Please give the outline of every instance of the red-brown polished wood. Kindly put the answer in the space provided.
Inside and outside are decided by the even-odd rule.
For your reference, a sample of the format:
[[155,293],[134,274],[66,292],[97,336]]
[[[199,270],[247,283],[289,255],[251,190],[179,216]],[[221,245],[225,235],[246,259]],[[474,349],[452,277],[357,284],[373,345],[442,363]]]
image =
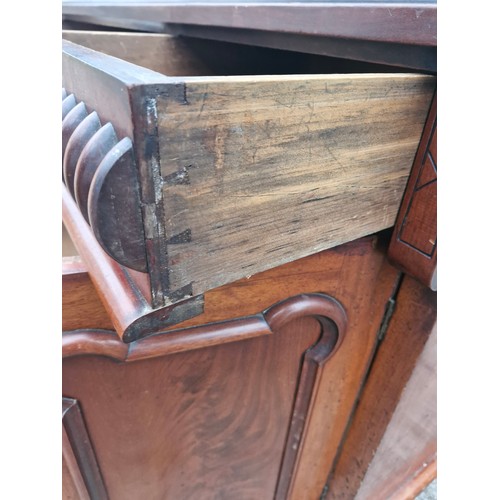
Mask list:
[[[342,307],[327,296],[302,295],[278,304],[265,313],[261,319],[248,326],[250,319],[193,329],[179,333],[187,338],[186,351],[164,358],[161,345],[177,344],[173,333],[136,341],[138,345],[154,341],[154,353],[142,350],[135,359],[149,358],[147,365],[138,361],[125,365],[109,364],[103,358],[73,357],[66,361],[64,392],[78,395],[86,409],[87,422],[97,419],[100,424],[91,433],[111,496],[117,498],[194,498],[211,492],[221,498],[274,498],[284,498],[294,472],[302,438],[323,364],[334,354],[345,332],[346,320]],[[112,399],[115,418],[108,420],[110,397],[109,390],[115,388],[124,395]],[[127,426],[142,427],[144,417],[151,423],[124,440]],[[138,452],[149,444],[150,448],[144,460],[138,460]],[[152,440],[162,447],[155,452],[151,448]],[[190,482],[183,480],[182,469],[192,478]],[[318,323],[307,319],[320,314]],[[105,458],[111,453],[113,457],[111,465]],[[225,333],[235,329],[236,336]],[[133,344],[127,346],[134,355]],[[116,356],[112,346],[109,355]],[[117,337],[116,343],[126,347]],[[138,421],[138,411],[143,417]]]
[[[175,328],[200,325],[196,328],[169,334],[172,347],[184,336],[183,352],[123,364],[93,356],[74,356],[64,361],[63,376],[66,395],[79,398],[91,437],[102,421],[101,411],[112,411],[113,425],[130,429],[126,439],[97,430],[103,442],[95,447],[107,486],[106,469],[113,470],[115,442],[128,442],[127,453],[144,453],[148,463],[167,460],[156,438],[147,437],[148,433],[164,435],[157,418],[150,417],[151,405],[126,403],[129,387],[145,397],[160,383],[166,392],[156,403],[163,409],[172,391],[178,391],[165,377],[171,363],[180,356],[183,361],[178,367],[180,379],[195,380],[200,357],[212,352],[238,352],[239,358],[249,356],[246,367],[257,377],[263,369],[260,363],[261,343],[276,342],[280,334],[264,334],[257,337],[201,348],[196,339],[196,330],[205,331],[214,338],[218,335],[216,324],[207,329],[203,324],[256,314],[292,295],[319,292],[335,296],[346,310],[350,322],[343,343],[330,362],[321,365],[321,378],[306,398],[307,414],[290,480],[285,481],[290,499],[318,498],[322,490],[376,343],[376,337],[387,299],[391,296],[399,274],[384,262],[383,248],[377,245],[377,238],[369,237],[277,268],[206,293],[206,311],[198,317],[179,324]],[[100,349],[108,341],[114,357],[123,359],[129,356],[147,357],[162,354],[154,337],[134,342],[127,347],[111,333],[102,331],[93,333]],[[214,374],[222,369],[229,399],[242,390],[234,388],[238,380],[248,382],[249,378],[240,372],[232,378],[227,370],[226,356],[217,356],[213,366]],[[319,328],[316,320],[295,318],[288,326],[280,327],[284,335],[306,337]],[[66,334],[73,337],[72,354],[85,352],[90,332]],[[276,346],[273,356],[279,372],[286,363],[282,358],[290,346]],[[211,478],[207,471],[201,481],[208,488],[218,488],[217,477]],[[269,404],[267,393],[256,390],[252,397],[262,405]],[[276,375],[281,382],[297,380],[297,375]],[[276,479],[276,469],[271,467],[264,476],[264,483],[270,485],[269,472]],[[97,448],[107,449],[108,462],[104,464]],[[278,326],[281,320],[271,308],[267,313]],[[257,383],[258,387],[273,386],[274,377],[267,377],[266,383]],[[131,480],[140,484],[142,475],[136,470]],[[105,404],[101,396],[93,403],[95,392],[104,391]],[[260,461],[258,452],[252,452],[255,468]],[[191,453],[180,445],[179,452],[186,458]],[[194,430],[200,424],[199,416],[190,429]],[[228,412],[220,408],[217,413],[224,415]],[[182,403],[183,396],[179,395],[181,408],[188,400]],[[86,325],[81,315],[80,328]],[[95,410],[101,417],[91,417]],[[94,367],[106,366],[103,372]],[[160,481],[157,486],[160,490],[164,483]],[[285,425],[281,416],[279,427]],[[171,430],[178,441],[177,431]],[[225,469],[230,461],[223,461]],[[97,410],[102,406],[108,410]]]
[[397,406],[401,395],[410,378],[421,353],[431,333],[436,320],[436,294],[409,276],[405,276],[395,300],[395,309],[384,338],[378,349],[356,408],[339,457],[329,481],[328,499],[337,500],[354,498]]
[[437,255],[437,102],[434,98],[415,159],[395,225],[388,254],[391,262],[435,291],[437,287],[436,277]]

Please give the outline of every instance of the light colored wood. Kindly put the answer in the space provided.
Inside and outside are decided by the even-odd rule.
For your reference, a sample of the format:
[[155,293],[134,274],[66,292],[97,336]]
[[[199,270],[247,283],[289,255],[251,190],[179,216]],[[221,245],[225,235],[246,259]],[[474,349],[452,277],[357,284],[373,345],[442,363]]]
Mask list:
[[430,336],[384,435],[354,500],[411,500],[436,476],[437,434],[436,401],[437,397],[436,368],[437,334],[435,326]]
[[157,97],[158,130],[163,193],[165,235],[167,240],[189,234],[190,241],[167,245],[170,290],[175,290],[192,283],[194,294],[378,231],[393,226],[435,87],[435,78],[419,75],[395,74],[368,74],[364,75],[334,75],[185,78],[183,98]]
[[196,54],[182,38],[178,38],[163,34],[139,33],[109,32],[69,30],[63,30],[62,38],[89,48],[124,60],[166,75],[179,76],[213,75],[213,72],[200,56]]

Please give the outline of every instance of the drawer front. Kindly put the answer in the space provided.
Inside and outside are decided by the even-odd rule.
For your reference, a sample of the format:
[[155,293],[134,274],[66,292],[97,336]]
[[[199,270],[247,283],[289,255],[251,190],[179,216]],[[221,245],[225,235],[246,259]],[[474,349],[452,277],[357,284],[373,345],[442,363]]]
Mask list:
[[[70,191],[88,193],[88,199],[77,199],[81,209],[87,210],[92,228],[106,251],[121,264],[149,274],[153,306],[158,307],[201,294],[215,287],[393,226],[435,87],[434,77],[412,74],[372,74],[248,76],[168,76],[64,40],[63,45],[63,83],[66,94],[85,109],[81,119],[76,117],[68,133],[68,115],[63,122],[63,133],[82,137],[83,145],[74,140],[70,145],[92,157],[91,151],[99,146],[103,152],[93,160],[73,160],[75,174],[67,176]],[[82,121],[95,111],[101,127],[113,128],[114,137],[103,141],[89,139]],[[85,177],[84,189],[77,184]]]

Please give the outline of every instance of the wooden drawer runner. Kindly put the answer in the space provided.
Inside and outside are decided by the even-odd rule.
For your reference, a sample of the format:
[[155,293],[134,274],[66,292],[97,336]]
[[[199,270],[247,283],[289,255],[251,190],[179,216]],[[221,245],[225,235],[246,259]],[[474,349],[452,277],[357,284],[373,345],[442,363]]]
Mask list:
[[[183,52],[181,58],[171,56],[177,39],[159,35],[129,34],[110,46],[115,57],[63,40],[63,175],[67,187],[106,252],[124,266],[149,275],[152,308],[164,307],[221,285],[393,226],[435,88],[435,77],[415,74],[351,74],[206,76],[204,62]],[[124,60],[128,58],[135,62],[153,60],[153,68],[169,70],[168,76]],[[102,49],[102,35],[84,39]],[[137,53],[138,45],[144,47],[144,57]]]

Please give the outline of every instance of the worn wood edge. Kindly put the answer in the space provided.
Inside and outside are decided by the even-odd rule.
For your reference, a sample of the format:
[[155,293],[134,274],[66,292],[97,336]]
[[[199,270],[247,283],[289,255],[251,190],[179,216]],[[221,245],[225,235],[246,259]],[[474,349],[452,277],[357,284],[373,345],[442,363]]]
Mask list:
[[[159,85],[170,82],[169,78],[161,74],[98,51],[93,50],[66,40],[62,40],[62,65],[63,87],[78,100],[84,101],[89,108],[96,111],[103,123],[109,121],[113,123],[119,140],[125,137],[134,137],[134,119],[131,107],[131,91],[147,84]],[[99,92],[94,91],[98,88]],[[65,100],[69,99],[69,95]]]
[[311,81],[341,81],[343,80],[347,82],[378,79],[383,80],[393,80],[398,79],[405,80],[409,80],[413,79],[421,81],[427,80],[429,81],[437,79],[434,75],[430,75],[415,73],[399,73],[362,73],[302,74],[296,75],[292,74],[288,75],[243,75],[221,76],[190,76],[182,77],[182,82],[177,78],[171,78],[169,83],[180,84],[180,83],[191,84],[232,83],[271,83]]
[[78,470],[84,483],[90,498],[102,500],[107,500],[108,496],[99,465],[95,456],[90,437],[88,434],[82,413],[77,400],[72,398],[62,397],[62,415],[63,431],[67,438],[70,449],[78,466]]
[[426,462],[427,465],[422,467],[415,475],[394,494],[391,500],[414,500],[433,480],[437,478],[437,456],[435,451],[428,459]]
[[437,42],[436,30],[437,20],[437,5],[428,3],[402,4],[339,4],[317,3],[312,5],[305,3],[282,5],[256,4],[209,4],[201,2],[195,5],[162,3],[151,5],[147,8],[122,2],[114,5],[106,2],[72,1],[63,3],[62,13],[65,18],[77,20],[81,17],[87,21],[100,25],[115,19],[148,22],[156,22],[216,26],[296,33],[311,33],[325,36],[435,46]]
[[[193,101],[201,95],[200,78],[185,78],[185,87],[188,92],[183,94],[184,100],[174,102],[172,97],[158,99],[158,117],[159,125],[158,132],[164,146],[162,150],[162,174],[167,180],[163,191],[166,219],[170,221],[170,227],[165,229],[167,235],[172,239],[179,235],[187,235],[182,246],[176,247],[167,243],[168,251],[163,252],[163,256],[181,255],[186,248],[196,253],[196,237],[210,249],[203,256],[207,267],[216,263],[219,255],[225,255],[225,270],[223,274],[205,273],[196,264],[195,259],[191,260],[191,269],[187,267],[188,258],[171,259],[169,280],[164,282],[165,294],[191,284],[194,293],[202,293],[207,290],[241,278],[246,275],[254,274],[282,264],[346,242],[393,226],[411,165],[434,89],[435,78],[431,76],[401,74],[393,75],[368,74],[361,75],[334,75],[314,75],[256,76],[241,76],[226,78],[214,77],[206,78],[203,85],[235,84],[236,89],[245,92],[247,82],[256,85],[265,82],[266,88],[279,92],[274,84],[313,82],[322,91],[322,85],[331,81],[341,85],[345,83],[362,82],[373,84],[380,91],[374,99],[380,107],[387,89],[386,84],[398,78],[404,89],[420,88],[418,84],[422,84],[422,98],[425,102],[425,107],[418,108],[418,126],[413,127],[412,134],[411,148],[405,149],[408,153],[404,162],[399,161],[391,172],[390,178],[393,185],[391,203],[387,210],[364,210],[359,208],[362,202],[366,202],[370,199],[361,192],[358,198],[351,197],[358,202],[346,204],[350,210],[349,214],[339,211],[342,215],[329,224],[325,223],[321,231],[316,231],[314,242],[299,240],[305,231],[295,231],[289,242],[282,242],[279,253],[270,244],[268,249],[263,247],[262,252],[272,249],[265,257],[256,261],[255,257],[258,253],[244,255],[238,262],[230,261],[228,245],[214,245],[208,233],[199,228],[195,232],[192,225],[203,219],[202,213],[191,209],[190,202],[182,203],[184,192],[188,200],[197,198],[189,194],[196,191],[188,187],[189,179],[189,167],[193,164],[193,173],[197,162],[189,157],[189,151],[183,157],[185,140],[180,133],[174,142],[175,131],[172,124],[174,120],[173,116],[176,112],[180,115],[185,112],[186,104],[190,99],[190,93],[194,96]],[[233,98],[234,90],[230,86],[231,93],[225,94],[223,88],[213,89],[214,95],[231,96],[222,103],[224,104],[236,102],[237,98]],[[385,199],[374,191],[381,186],[374,183],[380,182],[380,176],[370,187],[370,192],[376,193],[371,201],[372,207],[376,196],[378,200]],[[326,213],[334,213],[329,201],[320,201],[329,198],[319,198],[320,204],[314,205],[323,207]],[[335,196],[328,197],[334,201],[344,194],[337,183],[332,190]],[[249,219],[237,211],[239,219],[234,218],[242,227]],[[175,175],[187,181],[169,184],[170,177]],[[193,149],[199,146],[199,151],[204,151],[201,140],[193,139]],[[169,149],[177,152],[175,144],[179,144],[179,154],[170,153],[174,159],[169,164]],[[361,214],[365,217],[362,221],[353,226],[350,219],[356,219]],[[233,161],[231,167],[234,176],[239,175]],[[253,193],[248,199],[258,199],[260,194]],[[234,245],[235,250],[244,249],[245,245]],[[299,187],[300,192],[305,194],[305,188]],[[361,101],[366,100],[364,92],[361,96]],[[192,232],[193,236],[191,247],[189,245]],[[194,104],[191,108],[197,110],[198,106]],[[211,173],[206,175],[211,181],[214,177],[210,177]],[[285,234],[285,228],[281,229],[281,235]],[[202,109],[206,105],[203,97]],[[198,131],[194,125],[196,132],[191,135],[196,136]],[[260,237],[252,235],[258,242]],[[280,232],[276,231],[275,235],[280,237]],[[217,251],[213,251],[213,246],[218,247]],[[265,227],[261,230],[266,231],[269,227]],[[269,220],[264,221],[270,226]],[[200,196],[201,200],[208,199]],[[191,123],[187,119],[184,123]],[[232,265],[227,265],[228,260]],[[212,214],[211,208],[208,213]]]
[[80,330],[63,332],[63,357],[71,357],[81,355],[95,355],[104,356],[119,361],[127,362],[146,359],[243,340],[264,335],[268,335],[281,328],[294,319],[307,316],[323,317],[337,325],[338,337],[332,354],[340,347],[347,327],[347,316],[341,304],[329,296],[322,294],[303,294],[283,300],[260,314],[241,318],[160,333],[125,344],[121,338],[112,331],[102,330]]
[[144,67],[137,65],[116,57],[97,51],[91,49],[64,39],[62,39],[62,45],[63,55],[79,61],[84,64],[93,68],[121,82],[127,87],[131,87],[143,84],[167,83],[171,81],[167,76]]
[[[63,221],[74,244],[86,265],[89,275],[118,335],[123,341],[128,343],[161,330],[202,313],[204,305],[203,296],[196,296],[159,309],[152,309],[150,302],[141,292],[144,287],[138,286],[129,271],[108,256],[97,241],[91,229],[85,221],[74,201],[64,184],[62,188],[63,206]],[[148,275],[142,275],[146,280]]]

